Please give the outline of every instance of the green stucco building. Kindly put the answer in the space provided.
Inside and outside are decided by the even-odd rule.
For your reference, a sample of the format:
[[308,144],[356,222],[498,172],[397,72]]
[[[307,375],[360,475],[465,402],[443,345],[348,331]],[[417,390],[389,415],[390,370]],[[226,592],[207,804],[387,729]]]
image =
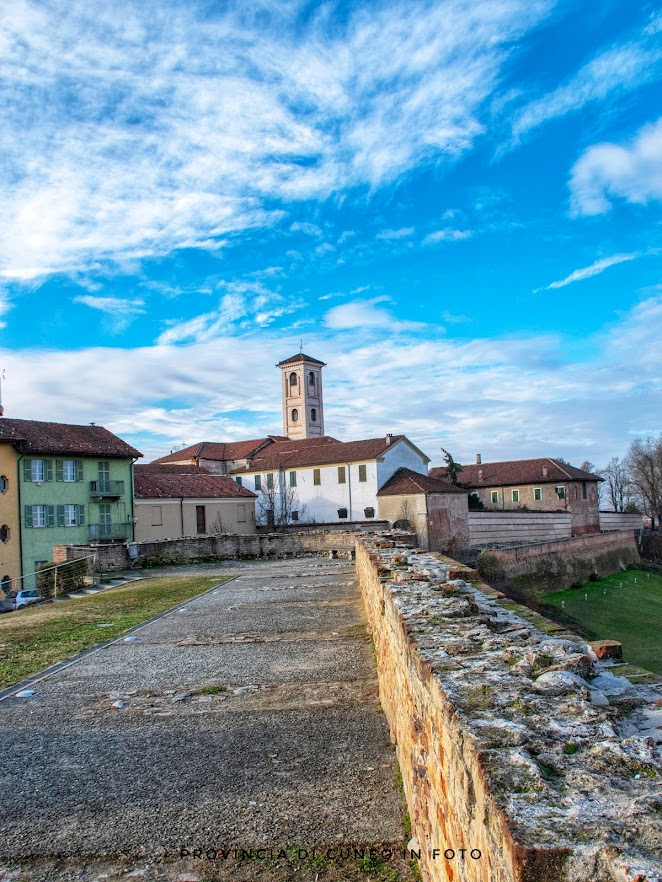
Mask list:
[[[16,578],[22,575],[21,587],[35,587],[31,575],[43,563],[53,559],[53,545],[72,544],[95,544],[101,542],[133,540],[133,463],[141,453],[102,427],[94,425],[82,426],[0,418],[0,441],[3,469],[14,473],[3,475],[8,486],[15,482],[15,492],[0,495],[0,522],[16,524],[2,544],[14,546],[0,551],[0,578],[4,590],[17,589]],[[14,560],[20,572],[5,572]]]

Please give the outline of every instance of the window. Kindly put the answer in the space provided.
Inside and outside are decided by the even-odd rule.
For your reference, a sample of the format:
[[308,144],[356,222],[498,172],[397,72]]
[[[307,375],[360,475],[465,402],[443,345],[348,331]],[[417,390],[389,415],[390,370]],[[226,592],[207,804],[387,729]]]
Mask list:
[[294,408],[291,412],[291,418],[292,422],[297,422],[298,420],[299,415],[298,413],[298,409]]
[[346,484],[346,471],[345,466],[339,466],[338,469],[338,484]]
[[512,501],[515,502],[519,502],[519,499],[520,493],[519,489],[513,489],[512,492]]
[[151,508],[151,526],[160,526],[163,524],[162,515],[162,506],[158,505],[152,505]]
[[237,523],[246,523],[246,504],[237,504]]
[[236,476],[235,479],[236,483],[241,486],[243,485],[242,482],[242,477],[240,476]]
[[499,501],[499,492],[495,490],[491,492],[491,500],[492,504],[497,504]]
[[26,505],[24,510],[25,518],[24,522],[26,527],[37,528],[53,527],[55,522],[55,508],[51,505]]
[[289,486],[292,487],[296,487],[297,485],[297,475],[296,471],[290,471],[289,474]]
[[346,519],[348,516],[348,510],[345,508],[340,508],[342,509],[338,509],[338,518],[341,519]]
[[296,372],[291,372],[289,376],[289,381],[290,387],[294,387],[298,385],[298,380]]
[[366,507],[364,510],[364,516],[367,518],[373,518],[375,514],[375,512],[374,507]]
[[269,472],[266,476],[266,484],[268,489],[273,489],[274,487],[274,474]]
[[0,584],[3,592],[7,594],[11,591],[11,587],[12,581],[10,576],[7,575],[3,576]]
[[359,482],[367,482],[367,466],[364,464],[358,466],[359,477],[358,478]]
[[313,470],[313,484],[317,486],[321,485],[321,470],[318,468],[314,469]]
[[56,478],[58,481],[69,482],[76,482],[77,478],[77,462],[74,460],[58,460],[56,463]]
[[46,481],[52,481],[52,461],[40,459],[26,459],[24,462],[24,480],[39,483]]
[[588,497],[588,486],[586,481],[582,481],[582,497],[585,501]]
[[540,488],[534,488],[534,500],[537,501],[541,501],[542,499],[542,489]]
[[291,520],[294,521],[298,521],[299,519],[299,512],[295,510],[291,512]]
[[555,491],[559,499],[565,499],[566,497],[566,489],[564,485],[560,485],[555,488]]
[[316,387],[315,386],[315,373],[312,371],[310,371],[308,376],[309,386],[312,388]]
[[196,530],[198,534],[202,534],[206,533],[206,514],[204,505],[196,505]]
[[0,475],[0,493],[3,494],[7,492],[8,486],[8,480],[6,476],[2,475],[1,477]]
[[5,543],[9,541],[10,535],[10,531],[9,527],[5,524],[0,527],[0,542]]
[[317,420],[317,413],[315,408],[312,408],[311,411],[311,420],[312,422],[316,422]]
[[63,526],[68,527],[73,527],[78,526],[78,506],[73,504],[66,504],[62,506],[63,512]]
[[259,474],[254,476],[254,488],[256,491],[260,491],[262,487],[261,480],[261,474],[260,476]]
[[99,461],[98,464],[98,480],[101,485],[110,483],[110,461]]

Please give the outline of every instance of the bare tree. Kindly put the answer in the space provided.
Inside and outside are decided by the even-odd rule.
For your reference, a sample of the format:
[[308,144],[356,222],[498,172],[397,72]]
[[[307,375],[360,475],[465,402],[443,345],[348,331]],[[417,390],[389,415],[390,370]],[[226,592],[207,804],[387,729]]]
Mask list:
[[408,499],[405,498],[402,502],[399,509],[396,520],[394,522],[394,526],[401,529],[412,530],[416,530],[415,519],[415,514]]
[[646,514],[651,517],[651,525],[654,529],[656,518],[659,525],[662,521],[662,434],[657,438],[649,437],[644,439],[638,438],[631,443],[627,456],[627,466],[632,484],[640,496]]
[[306,521],[307,506],[301,503],[296,486],[293,486],[286,481],[286,475],[285,471],[263,474],[260,481],[261,487],[259,493],[257,503],[258,520],[271,527],[278,528],[286,527],[293,523],[301,523]]
[[615,512],[623,512],[633,500],[632,484],[626,462],[621,460],[617,457],[613,457],[605,467],[598,472],[604,479],[606,500]]
[[213,522],[209,525],[208,532],[209,534],[216,535],[224,534],[228,532],[226,525],[225,525],[220,512],[217,512],[216,516]]

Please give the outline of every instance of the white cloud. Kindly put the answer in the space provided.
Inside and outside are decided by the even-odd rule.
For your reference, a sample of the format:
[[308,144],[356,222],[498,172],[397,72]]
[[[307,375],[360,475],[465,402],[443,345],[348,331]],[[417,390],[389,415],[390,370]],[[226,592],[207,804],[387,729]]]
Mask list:
[[405,227],[407,228],[395,229],[387,229],[377,234],[377,239],[390,240],[397,240],[410,237],[414,232],[414,227]]
[[553,91],[528,103],[516,116],[513,123],[513,136],[517,139],[550,120],[561,117],[571,112],[579,110],[591,102],[602,101],[611,95],[639,88],[644,84],[655,80],[662,76],[662,52],[656,24],[662,22],[662,16],[658,16],[637,39],[610,47],[599,54],[582,67],[570,80]]
[[552,282],[543,289],[536,290],[544,290],[557,289],[568,285],[574,282],[583,280],[599,274],[603,272],[612,266],[638,258],[641,255],[634,253],[630,254],[626,253],[622,253],[613,255],[609,257],[597,260],[590,266],[575,270],[562,280]]
[[73,302],[82,304],[94,309],[111,315],[136,316],[146,312],[143,300],[139,299],[130,300],[126,299],[111,297],[87,295],[82,295],[73,298]]
[[358,300],[332,308],[325,314],[325,323],[328,328],[339,330],[346,330],[359,328],[370,329],[389,329],[395,331],[411,330],[424,327],[421,323],[405,321],[400,321],[386,309],[378,307],[377,304],[391,301],[386,295],[366,300]]
[[54,272],[83,270],[98,260],[137,260],[183,248],[221,248],[233,233],[278,223],[284,217],[283,202],[329,197],[355,187],[376,188],[395,180],[416,166],[453,161],[471,148],[485,128],[480,116],[485,99],[496,87],[502,67],[519,38],[548,13],[555,0],[412,0],[352,11],[341,27],[325,6],[298,22],[295,6],[255,2],[249,15],[243,5],[192,3],[169,6],[167,16],[158,0],[136,3],[125,0],[99,7],[59,0],[21,0],[0,8],[3,43],[0,144],[4,167],[0,175],[0,276],[25,280]]
[[431,233],[426,236],[423,241],[423,245],[428,245],[437,244],[441,242],[450,242],[463,240],[469,238],[473,235],[473,231],[449,228],[445,228]]
[[589,147],[572,168],[570,182],[572,212],[577,215],[602,215],[611,209],[613,200],[622,199],[630,203],[641,204],[662,200],[662,118],[641,128],[629,145],[623,146],[611,143],[599,144]]
[[[622,455],[634,434],[659,431],[659,413],[662,408],[659,356],[659,329],[662,318],[662,295],[647,297],[589,339],[589,360],[576,361],[568,356],[568,342],[563,336],[541,335],[462,340],[442,336],[430,325],[424,334],[393,333],[391,324],[372,324],[369,337],[355,324],[355,334],[307,332],[305,350],[325,361],[325,423],[328,432],[342,438],[374,437],[387,431],[404,432],[438,462],[442,445],[461,461],[471,461],[478,450],[486,460],[541,455],[565,455],[575,463],[587,458],[601,465],[614,455]],[[98,348],[68,352],[34,349],[8,352],[3,356],[8,378],[2,389],[7,416],[80,423],[99,422],[136,445],[152,458],[168,452],[174,443],[247,438],[280,431],[280,384],[275,362],[299,350],[299,336],[266,331],[177,346],[159,345],[136,349]],[[176,409],[165,402],[180,401]]]
[[322,229],[318,226],[312,223],[304,222],[293,222],[290,226],[290,231],[295,232],[301,232],[309,236],[318,237],[322,235]]

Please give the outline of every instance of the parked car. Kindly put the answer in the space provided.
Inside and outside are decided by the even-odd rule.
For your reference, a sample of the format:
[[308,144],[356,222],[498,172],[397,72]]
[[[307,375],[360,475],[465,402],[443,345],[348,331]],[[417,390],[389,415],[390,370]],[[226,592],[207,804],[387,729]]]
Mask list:
[[36,589],[25,589],[17,592],[10,592],[7,597],[11,609],[16,610],[39,601],[43,598]]

